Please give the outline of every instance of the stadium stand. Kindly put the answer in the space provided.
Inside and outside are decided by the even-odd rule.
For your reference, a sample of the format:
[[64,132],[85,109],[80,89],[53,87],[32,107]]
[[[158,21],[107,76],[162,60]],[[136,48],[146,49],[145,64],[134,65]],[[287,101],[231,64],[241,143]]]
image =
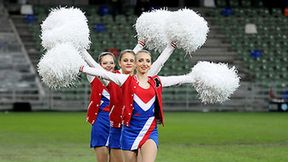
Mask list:
[[[184,51],[177,49],[161,71],[160,75],[170,75],[183,74],[189,72],[196,63],[204,60],[208,61],[229,63],[238,69],[241,80],[241,86],[231,98],[232,99],[222,104],[208,105],[201,104],[197,97],[197,93],[193,88],[186,85],[164,89],[163,98],[166,110],[199,111],[268,111],[269,90],[272,85],[275,87],[277,93],[281,94],[287,87],[287,61],[288,57],[287,40],[287,17],[284,17],[280,9],[274,9],[270,12],[266,9],[261,1],[255,4],[248,2],[244,2],[240,4],[236,1],[230,1],[229,15],[222,14],[227,5],[225,0],[217,0],[217,8],[193,8],[208,20],[210,30],[207,41],[203,47],[190,56],[185,54]],[[99,14],[99,6],[80,6],[80,8],[86,12],[91,33],[92,44],[89,51],[95,59],[100,52],[111,49],[115,49],[119,51],[128,48],[133,48],[137,41],[135,37],[136,33],[133,26],[138,16],[128,10],[126,14],[113,16],[110,14]],[[41,56],[45,51],[41,48],[40,31],[40,24],[48,15],[50,6],[38,6],[34,5],[34,16],[27,21],[27,15],[10,15],[24,44],[32,64],[35,70]],[[55,90],[45,89],[44,97],[41,97],[47,109],[60,110],[81,110],[86,109],[90,91],[89,83],[86,80],[85,76],[82,76],[78,86],[74,88]],[[245,34],[245,28],[246,24],[255,24],[257,33],[251,34]],[[253,59],[252,54],[259,54],[259,57]],[[37,109],[37,106],[32,105],[33,109]],[[259,53],[252,53],[255,49]],[[160,53],[154,52],[156,56]],[[256,6],[260,8],[250,8]]]
[[15,103],[17,103],[25,108],[24,104],[41,105],[41,96],[43,93],[42,86],[38,78],[34,68],[31,65],[30,60],[27,56],[25,52],[26,52],[16,30],[8,16],[7,12],[6,12],[4,7],[1,4],[1,13],[2,13],[0,17],[1,21],[0,28],[0,98],[1,96],[0,105],[0,110],[12,109],[15,108],[21,111],[21,108],[19,109],[15,107]]
[[[259,88],[261,88],[257,95],[261,98],[261,94],[266,95],[262,97],[265,101],[267,98],[266,96],[273,83],[276,87],[276,93],[281,94],[287,87],[287,49],[287,25],[287,18],[282,13],[280,9],[273,8],[271,14],[266,8],[250,9],[235,8],[232,15],[226,17],[222,16],[216,17],[215,23],[222,27],[222,31],[231,43],[233,48],[242,59],[244,64],[249,71],[249,75],[253,77],[251,81],[258,83]],[[245,33],[245,24],[255,24],[258,33],[251,34]],[[259,53],[256,58],[256,54]],[[219,16],[220,11],[218,11]]]

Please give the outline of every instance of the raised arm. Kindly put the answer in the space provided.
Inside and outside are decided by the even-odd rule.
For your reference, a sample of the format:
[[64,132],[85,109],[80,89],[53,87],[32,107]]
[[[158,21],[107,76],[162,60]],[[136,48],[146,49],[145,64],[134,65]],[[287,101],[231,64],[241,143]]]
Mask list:
[[162,87],[167,87],[175,85],[179,85],[187,83],[193,83],[194,79],[191,75],[181,75],[177,76],[159,76],[160,79],[162,84]]
[[144,48],[145,44],[144,40],[139,40],[137,45],[134,47],[133,52],[136,53]]
[[82,50],[84,51],[81,51],[81,55],[85,61],[90,67],[101,68],[102,68],[92,57],[86,50]]
[[149,76],[157,75],[160,71],[164,65],[165,63],[171,55],[175,49],[176,48],[176,44],[172,42],[172,43],[167,45],[166,47],[157,59],[152,65],[151,68],[148,73]]
[[[100,68],[102,68],[92,57],[86,50],[82,50],[81,53],[82,58],[84,59],[87,64],[91,67]],[[86,76],[89,82],[91,83],[93,80],[95,76],[88,75]]]
[[117,85],[122,86],[123,84],[127,79],[129,75],[122,74],[118,74],[114,73],[104,70],[101,68],[95,68],[87,66],[83,66],[79,69],[81,70],[79,71],[89,75],[101,77],[101,78],[106,79],[112,81],[117,84]]

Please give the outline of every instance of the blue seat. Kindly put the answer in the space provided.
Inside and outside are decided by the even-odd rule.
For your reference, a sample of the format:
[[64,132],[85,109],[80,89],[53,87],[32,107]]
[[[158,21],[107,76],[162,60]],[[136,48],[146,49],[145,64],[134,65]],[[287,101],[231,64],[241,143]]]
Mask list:
[[102,23],[99,23],[95,24],[93,28],[95,32],[105,32],[106,30],[106,26]]
[[261,50],[255,49],[253,50],[251,50],[250,55],[253,59],[257,59],[260,58],[263,54]]
[[110,10],[107,5],[101,5],[99,8],[98,13],[100,16],[104,16],[110,14]]

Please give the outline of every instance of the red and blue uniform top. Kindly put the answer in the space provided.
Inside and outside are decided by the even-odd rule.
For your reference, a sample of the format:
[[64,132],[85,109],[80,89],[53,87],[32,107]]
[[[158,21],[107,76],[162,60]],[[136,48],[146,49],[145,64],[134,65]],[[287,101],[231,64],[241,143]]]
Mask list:
[[110,104],[110,95],[107,88],[106,87],[100,80],[98,77],[94,77],[90,84],[91,86],[90,102],[88,108],[86,117],[87,121],[91,124],[93,124],[97,118],[99,111],[103,111],[108,112],[110,111],[109,102]]
[[[129,76],[122,86],[122,90],[124,103],[123,109],[124,107],[123,116],[123,123],[125,126],[129,126],[132,115],[134,109],[133,104],[135,92],[137,91],[136,88],[139,87],[136,79],[135,76]],[[162,105],[162,85],[159,77],[157,76],[149,76],[148,82],[155,92],[155,108],[154,112],[156,120],[157,118],[158,123],[161,123],[164,127],[164,115]],[[145,100],[145,96],[144,96],[141,98]]]
[[[107,84],[107,88],[110,94],[110,106],[109,104],[110,110],[110,116],[109,114],[110,120],[110,126],[116,128],[121,128],[122,123],[123,107],[123,96],[121,87],[115,83],[111,81],[110,81],[108,85]],[[119,71],[115,71],[115,73],[120,73]]]

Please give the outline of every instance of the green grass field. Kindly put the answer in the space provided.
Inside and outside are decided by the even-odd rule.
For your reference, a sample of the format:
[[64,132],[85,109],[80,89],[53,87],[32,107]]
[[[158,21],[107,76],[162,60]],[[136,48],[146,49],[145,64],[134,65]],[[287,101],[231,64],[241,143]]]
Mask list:
[[[261,162],[288,162],[288,113],[248,113],[204,113],[182,112],[180,113],[165,113],[165,127],[159,126],[159,149],[156,162]],[[93,150],[89,148],[90,125],[85,120],[85,113],[59,112],[8,113],[0,112],[0,162],[96,162]]]

